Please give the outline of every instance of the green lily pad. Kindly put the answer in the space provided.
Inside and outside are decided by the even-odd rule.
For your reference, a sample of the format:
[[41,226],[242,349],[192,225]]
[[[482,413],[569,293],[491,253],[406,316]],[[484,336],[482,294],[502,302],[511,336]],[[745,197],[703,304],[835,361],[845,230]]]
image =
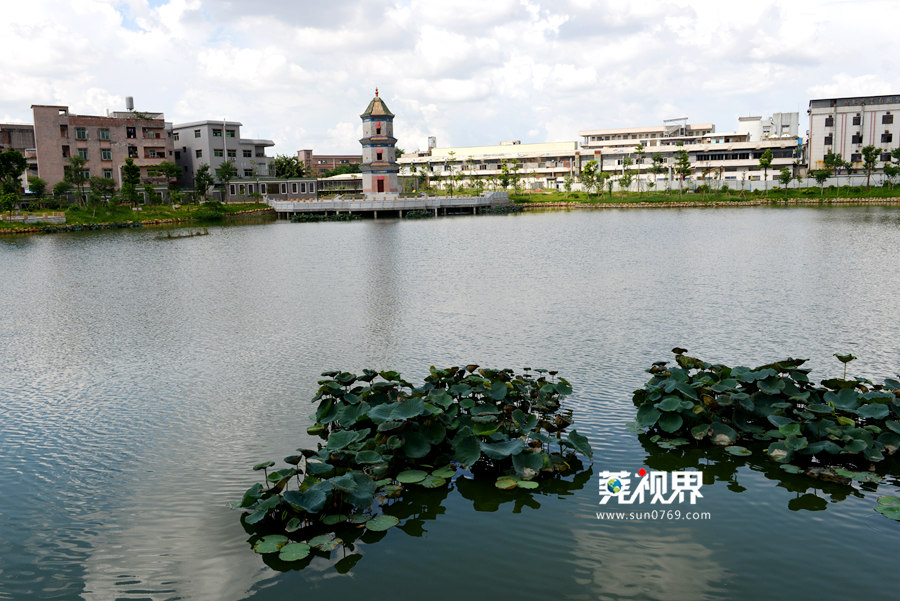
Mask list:
[[333,515],[328,515],[322,518],[322,523],[329,526],[335,525],[339,523],[343,522],[347,520],[347,516],[340,514],[331,514]]
[[288,537],[283,535],[268,535],[261,538],[253,547],[256,552],[262,554],[273,553],[278,551],[289,542]]
[[340,538],[336,538],[333,534],[322,534],[309,540],[307,544],[311,547],[317,548],[322,551],[327,552],[331,551],[343,542]]
[[290,533],[294,532],[298,530],[302,527],[302,521],[298,518],[295,517],[288,521],[285,527],[285,531]]
[[518,480],[516,483],[517,488],[528,489],[536,489],[539,487],[539,483],[534,481],[522,480]]
[[888,495],[878,498],[877,502],[879,505],[894,506],[900,506],[900,497],[897,497]]
[[432,474],[428,474],[423,480],[417,483],[426,488],[437,488],[443,486],[447,483],[447,479],[439,477]]
[[748,449],[742,446],[733,445],[725,447],[725,451],[733,455],[740,456],[747,456],[752,455],[752,452]]
[[449,466],[437,469],[431,472],[431,475],[441,478],[449,479],[456,475],[456,470]]
[[284,545],[279,552],[279,559],[286,562],[298,561],[304,559],[310,554],[311,550],[310,546],[307,543],[295,542]]
[[373,531],[385,531],[398,524],[400,520],[393,516],[382,514],[367,521],[365,525],[368,530]]
[[425,479],[428,475],[428,473],[422,470],[407,470],[400,473],[395,477],[397,481],[404,484],[417,483]]
[[802,473],[803,469],[797,466],[790,464],[782,464],[778,466],[784,471],[788,473],[795,474]]
[[267,461],[265,462],[259,463],[255,465],[251,468],[255,471],[266,469],[275,465],[274,461]]
[[683,419],[681,415],[677,413],[665,413],[659,418],[658,423],[659,427],[664,431],[669,433],[673,433],[679,430],[683,424]]
[[874,508],[875,511],[893,520],[900,521],[900,498],[892,496],[885,496],[878,499],[877,504]]

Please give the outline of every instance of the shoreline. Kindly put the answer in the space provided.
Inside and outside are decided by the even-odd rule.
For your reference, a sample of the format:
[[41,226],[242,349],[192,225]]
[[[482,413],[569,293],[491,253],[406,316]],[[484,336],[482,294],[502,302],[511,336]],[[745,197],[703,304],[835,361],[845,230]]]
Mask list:
[[[46,234],[113,229],[124,229],[183,224],[200,225],[214,225],[222,222],[211,222],[203,220],[173,218],[169,219],[154,219],[117,222],[107,222],[58,225],[38,225],[28,228],[14,229],[0,228],[0,235],[35,234]],[[268,207],[259,209],[251,209],[229,213],[223,213],[223,221],[227,221],[233,217],[274,214],[274,208]]]
[[609,209],[632,208],[693,208],[716,207],[737,207],[783,205],[814,206],[841,205],[900,205],[900,197],[885,198],[825,198],[815,199],[811,198],[781,199],[756,199],[725,201],[697,201],[629,202],[625,203],[601,202],[594,203],[578,201],[532,202],[515,203],[525,209]]

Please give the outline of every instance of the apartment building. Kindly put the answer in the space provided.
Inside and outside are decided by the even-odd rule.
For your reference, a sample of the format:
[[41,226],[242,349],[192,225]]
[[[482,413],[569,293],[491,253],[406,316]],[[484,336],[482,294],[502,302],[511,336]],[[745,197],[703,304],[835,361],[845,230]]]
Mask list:
[[808,157],[809,170],[824,169],[824,156],[830,153],[840,154],[843,160],[848,161],[856,168],[862,168],[862,148],[871,145],[880,149],[880,162],[876,167],[881,168],[884,162],[890,161],[890,150],[900,145],[900,119],[895,120],[895,116],[900,116],[900,95],[880,95],[810,100],[809,108]]
[[25,157],[27,166],[22,176],[22,188],[28,190],[27,181],[29,177],[37,177],[38,173],[35,145],[34,126],[26,124],[0,124],[0,153],[10,150],[17,150]]
[[174,160],[182,169],[182,176],[179,181],[186,186],[191,186],[197,169],[203,164],[209,164],[212,173],[226,161],[232,161],[237,170],[237,178],[270,177],[270,164],[273,158],[266,155],[266,148],[274,147],[274,141],[266,139],[246,139],[241,137],[240,130],[242,123],[234,121],[218,120],[205,120],[174,125],[172,129],[172,137],[174,149]]
[[305,172],[313,177],[322,177],[326,171],[330,171],[340,166],[360,165],[362,161],[362,155],[324,155],[314,154],[312,149],[298,150],[298,159],[300,163],[304,165]]
[[108,116],[77,115],[70,112],[68,106],[44,105],[32,105],[34,121],[34,133],[38,174],[50,187],[63,180],[69,157],[78,155],[85,159],[84,170],[86,176],[99,176],[112,179],[121,187],[121,168],[130,157],[140,169],[142,179],[152,180],[147,169],[173,158],[172,140],[162,113],[151,113],[130,111],[114,112]]

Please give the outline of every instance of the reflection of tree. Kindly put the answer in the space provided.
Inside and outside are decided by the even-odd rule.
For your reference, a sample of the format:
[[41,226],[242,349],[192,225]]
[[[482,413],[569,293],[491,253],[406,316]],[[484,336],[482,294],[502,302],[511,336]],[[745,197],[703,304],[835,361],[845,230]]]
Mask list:
[[[816,511],[826,509],[828,503],[837,503],[851,496],[861,498],[865,496],[845,478],[836,475],[830,470],[814,468],[800,473],[789,473],[773,461],[760,460],[754,456],[733,456],[720,447],[698,447],[690,444],[665,450],[650,440],[650,435],[643,433],[637,436],[647,455],[643,462],[650,469],[660,471],[680,471],[694,467],[704,473],[704,485],[711,485],[718,481],[727,483],[727,488],[737,494],[747,490],[738,482],[739,468],[744,467],[763,474],[767,479],[777,481],[777,486],[797,495],[788,504],[788,508],[793,511],[803,510]],[[865,492],[876,492],[878,482],[863,482],[858,485]],[[872,479],[879,478],[873,473]]]
[[[568,460],[574,475],[541,480],[539,489],[527,490],[518,488],[506,491],[497,489],[494,485],[495,477],[476,478],[468,474],[461,475],[447,486],[431,489],[413,485],[404,488],[404,494],[396,498],[383,500],[381,507],[387,513],[402,520],[396,529],[412,537],[422,537],[427,531],[427,523],[446,513],[445,503],[452,490],[456,489],[462,498],[472,501],[475,511],[496,512],[505,504],[513,503],[512,513],[521,513],[523,506],[538,510],[541,506],[537,498],[545,495],[560,496],[570,496],[583,488],[592,479],[593,471],[591,465],[585,469],[581,462],[573,456]],[[363,548],[381,541],[388,533],[368,531],[361,525],[344,522],[330,527],[319,524],[303,530],[302,538],[308,538],[317,534],[332,533],[343,542],[332,551],[323,551],[316,549],[306,558],[300,561],[286,562],[279,560],[277,552],[262,555],[264,564],[277,571],[292,571],[305,569],[316,558],[331,560],[336,571],[343,574],[349,572],[364,555]],[[262,536],[270,533],[263,522],[253,525],[247,525],[243,516],[241,522],[248,535],[251,546]]]

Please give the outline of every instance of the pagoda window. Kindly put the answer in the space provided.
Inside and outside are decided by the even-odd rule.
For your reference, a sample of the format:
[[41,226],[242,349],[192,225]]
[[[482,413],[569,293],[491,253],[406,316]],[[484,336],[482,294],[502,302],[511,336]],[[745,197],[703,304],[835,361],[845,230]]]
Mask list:
[[380,135],[382,132],[382,126],[381,122],[376,122],[376,135]]
[[383,159],[383,151],[379,150],[377,151],[376,152],[376,160],[378,161],[382,161]]

